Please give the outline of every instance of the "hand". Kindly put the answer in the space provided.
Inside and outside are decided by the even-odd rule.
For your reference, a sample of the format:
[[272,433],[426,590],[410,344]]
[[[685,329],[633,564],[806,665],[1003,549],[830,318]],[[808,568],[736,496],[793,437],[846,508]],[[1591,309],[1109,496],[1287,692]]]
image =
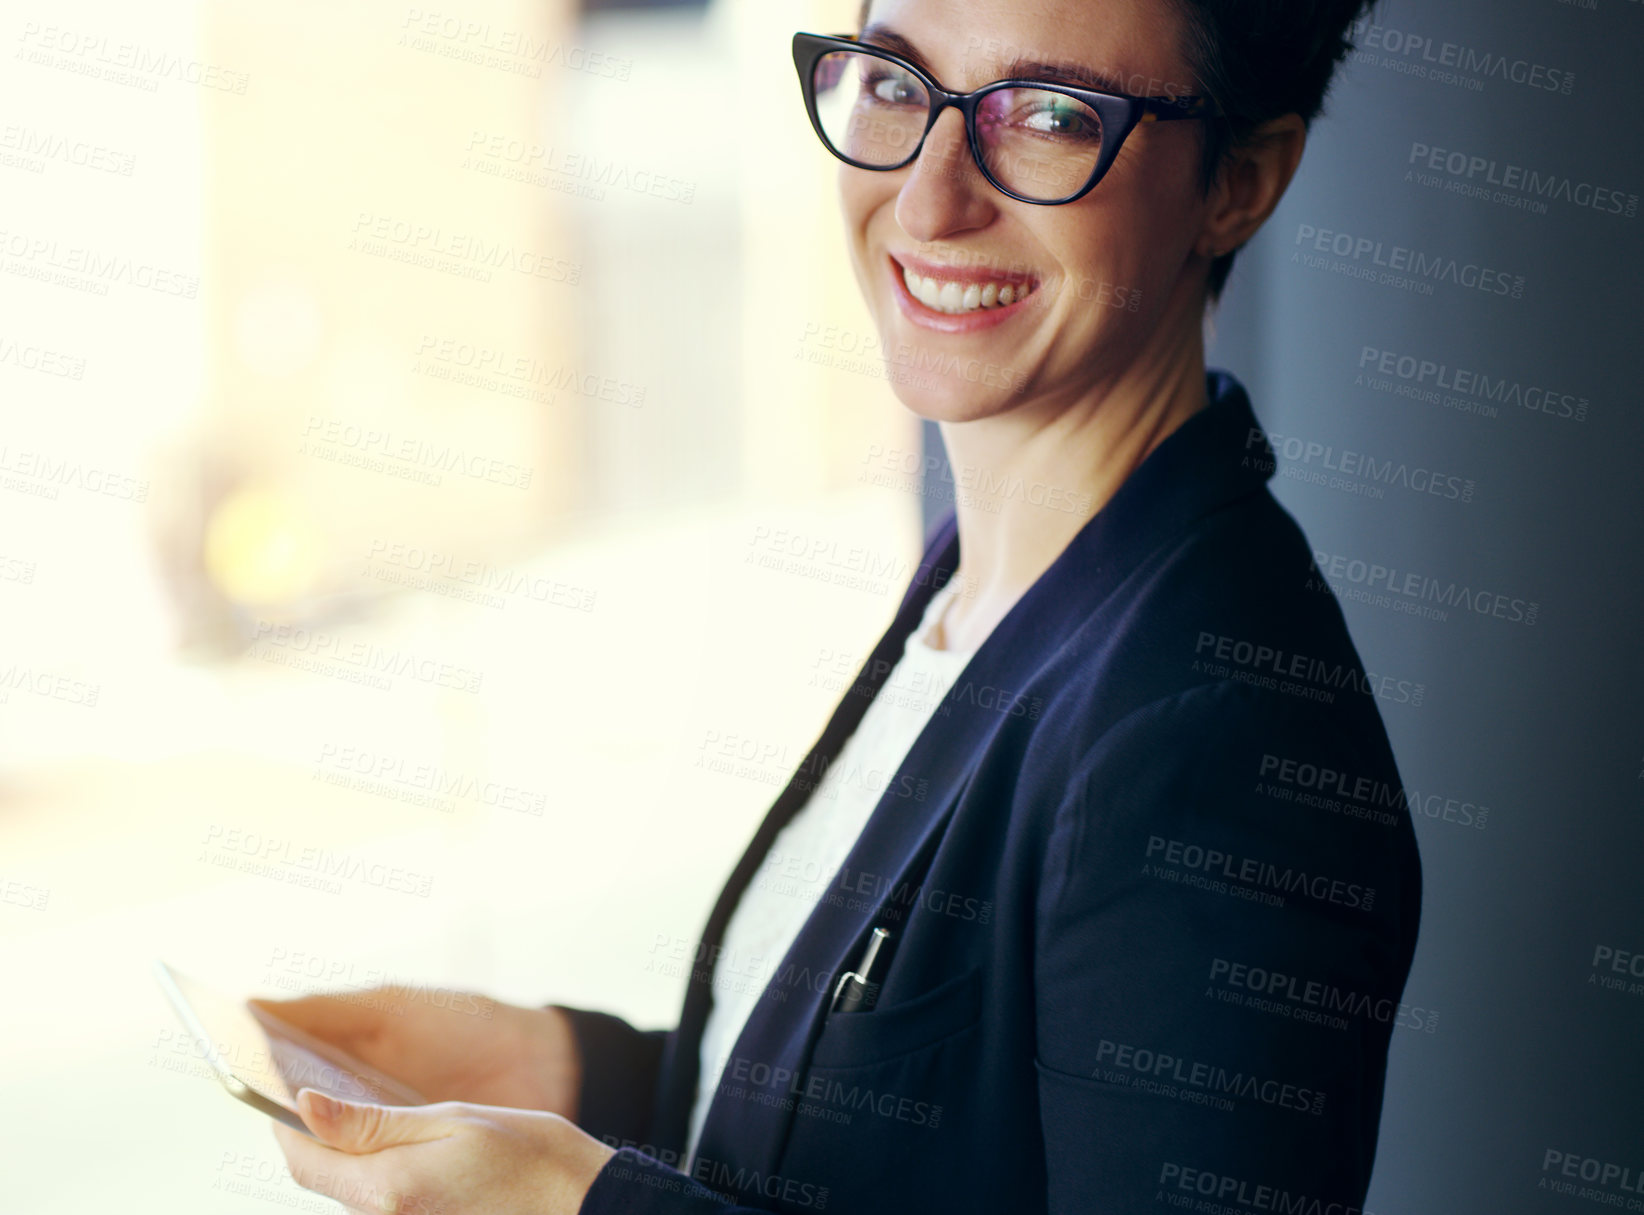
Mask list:
[[393,986],[340,995],[316,995],[294,1000],[253,1000],[256,1007],[345,1051],[420,1092],[429,1101],[466,1101],[478,1104],[547,1111],[576,1120],[581,1076],[580,1053],[568,1015],[557,1009],[535,1009],[506,1004],[478,995]]
[[383,1215],[577,1215],[595,1178],[614,1151],[560,1116],[549,1113],[453,1102],[416,1107],[393,1107],[333,1099],[306,1088],[298,1096],[298,1110],[314,1139],[276,1121],[272,1127],[294,1179],[302,1186],[335,1199],[351,1210]]

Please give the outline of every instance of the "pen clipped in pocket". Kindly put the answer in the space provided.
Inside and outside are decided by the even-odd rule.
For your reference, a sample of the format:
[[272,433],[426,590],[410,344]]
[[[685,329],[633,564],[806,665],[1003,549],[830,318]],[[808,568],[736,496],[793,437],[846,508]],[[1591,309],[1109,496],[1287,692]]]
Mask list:
[[894,935],[888,928],[874,927],[859,960],[854,968],[841,974],[832,994],[829,1013],[842,1014],[871,1010],[876,1002],[890,959],[890,946]]
[[982,1014],[984,986],[982,967],[973,967],[910,999],[876,1006],[872,1011],[828,1017],[810,1062],[814,1067],[828,1069],[857,1067],[923,1050],[975,1026]]

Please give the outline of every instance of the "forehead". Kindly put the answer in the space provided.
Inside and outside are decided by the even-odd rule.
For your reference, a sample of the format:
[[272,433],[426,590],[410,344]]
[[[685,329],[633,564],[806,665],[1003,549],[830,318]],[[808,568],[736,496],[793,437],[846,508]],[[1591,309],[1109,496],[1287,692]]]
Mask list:
[[1180,57],[1182,27],[1172,0],[869,0],[863,38],[912,59],[950,89],[971,89],[1008,76],[1049,79],[1106,91],[1146,95],[1190,93],[1189,74]]

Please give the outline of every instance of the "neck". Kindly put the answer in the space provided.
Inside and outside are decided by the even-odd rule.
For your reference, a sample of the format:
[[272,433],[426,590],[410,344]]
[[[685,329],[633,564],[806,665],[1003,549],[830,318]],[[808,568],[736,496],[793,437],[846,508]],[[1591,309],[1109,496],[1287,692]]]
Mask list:
[[1153,346],[1112,379],[1083,385],[1075,398],[1029,400],[1003,414],[964,423],[943,423],[941,428],[957,488],[956,510],[961,556],[958,573],[965,581],[946,615],[944,631],[952,648],[970,648],[984,637],[1161,441],[1206,404],[1203,336],[1199,323],[1156,327]]

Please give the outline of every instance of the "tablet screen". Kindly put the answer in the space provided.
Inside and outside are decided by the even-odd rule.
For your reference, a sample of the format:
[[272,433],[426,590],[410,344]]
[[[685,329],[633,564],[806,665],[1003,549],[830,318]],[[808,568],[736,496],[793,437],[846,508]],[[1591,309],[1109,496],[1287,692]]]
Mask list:
[[162,985],[205,1058],[222,1079],[235,1081],[287,1110],[296,1110],[296,1093],[305,1086],[341,1098],[390,1105],[424,1104],[421,1095],[345,1053],[241,1001],[219,994],[160,963],[155,966]]

